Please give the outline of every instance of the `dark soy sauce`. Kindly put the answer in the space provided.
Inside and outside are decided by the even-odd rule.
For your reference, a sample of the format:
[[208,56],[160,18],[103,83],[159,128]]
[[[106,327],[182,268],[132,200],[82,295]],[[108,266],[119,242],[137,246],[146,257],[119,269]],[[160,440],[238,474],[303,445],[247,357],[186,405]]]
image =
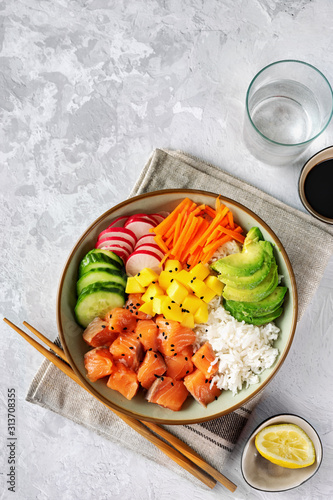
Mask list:
[[309,172],[306,177],[304,185],[304,191],[305,197],[312,208],[319,214],[328,218],[333,218],[333,159],[328,159],[314,166]]

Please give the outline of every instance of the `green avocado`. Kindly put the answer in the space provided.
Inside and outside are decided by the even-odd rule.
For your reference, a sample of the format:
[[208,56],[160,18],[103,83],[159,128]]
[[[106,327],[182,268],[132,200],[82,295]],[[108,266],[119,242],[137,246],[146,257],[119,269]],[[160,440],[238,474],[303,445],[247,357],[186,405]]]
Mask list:
[[245,302],[254,302],[259,301],[265,298],[272,293],[278,284],[278,277],[277,264],[274,262],[271,266],[269,273],[261,283],[253,289],[239,289],[226,285],[223,290],[222,295],[226,300],[229,300]]
[[[278,307],[278,308],[271,312],[265,315],[258,317],[245,316],[240,312],[229,311],[234,318],[238,321],[244,321],[245,323],[252,324],[257,326],[261,326],[262,325],[273,321],[281,315],[283,311],[283,307]],[[225,306],[226,310],[228,310],[227,306],[226,308]]]
[[281,306],[284,300],[285,295],[287,291],[287,287],[281,286],[277,286],[273,292],[265,298],[260,301],[256,302],[239,302],[231,300],[224,300],[224,305],[225,309],[229,311],[233,315],[237,313],[253,318],[259,317],[267,315],[271,313]]
[[244,244],[242,252],[229,255],[220,259],[212,264],[210,268],[219,273],[224,277],[231,278],[235,276],[250,276],[260,269],[263,265],[266,254],[265,250],[266,246],[264,241],[253,241],[252,243]]
[[259,228],[257,227],[252,227],[248,232],[245,239],[244,244],[245,247],[249,244],[254,242],[263,241],[264,239],[262,234]]
[[273,254],[273,248],[270,242],[266,241],[265,242],[261,242],[265,252],[263,264],[260,269],[259,269],[249,276],[241,276],[237,275],[231,276],[231,273],[227,276],[223,275],[220,275],[219,278],[224,284],[239,289],[252,289],[259,285],[267,276],[271,268],[274,259]]

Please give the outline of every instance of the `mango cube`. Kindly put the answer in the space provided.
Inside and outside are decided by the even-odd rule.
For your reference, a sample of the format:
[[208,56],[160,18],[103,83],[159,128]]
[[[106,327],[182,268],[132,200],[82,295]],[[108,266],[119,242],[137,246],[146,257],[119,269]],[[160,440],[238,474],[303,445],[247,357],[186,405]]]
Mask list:
[[204,282],[209,288],[215,292],[215,294],[221,296],[222,294],[224,284],[215,276],[211,275],[207,277],[207,278]]
[[191,313],[183,312],[183,318],[181,322],[181,326],[187,327],[193,329],[195,326],[194,315]]
[[154,315],[153,308],[153,301],[150,301],[143,304],[143,305],[139,307],[139,311],[140,311],[148,315],[152,316]]
[[159,277],[158,282],[162,289],[165,290],[168,288],[174,278],[174,277],[171,272],[170,274],[169,272],[164,270],[165,271],[162,271]]
[[187,288],[187,290],[191,290],[189,286],[189,283],[192,278],[189,272],[184,269],[180,271],[175,277],[176,280]]
[[208,266],[201,263],[199,263],[193,267],[189,273],[190,273],[191,277],[195,277],[198,279],[203,280],[210,274],[210,270]]
[[197,324],[207,323],[208,319],[208,307],[206,303],[202,302],[201,303],[201,304],[194,315],[194,319]]
[[164,294],[164,290],[160,287],[158,283],[151,283],[144,293],[141,298],[144,302],[147,302],[152,301],[155,296],[162,295]]
[[129,294],[140,293],[144,293],[146,289],[137,281],[135,277],[128,277],[127,280],[125,292]]
[[203,281],[199,279],[195,279],[192,284],[190,281],[190,285],[196,296],[200,298],[202,300],[208,303],[209,302],[213,299],[216,294],[213,290],[208,287]]
[[168,319],[176,321],[181,322],[183,318],[183,314],[182,309],[179,305],[172,301],[170,297],[166,297],[162,304],[162,313],[166,319]]
[[164,269],[166,271],[172,273],[176,273],[181,271],[182,270],[182,266],[180,262],[178,260],[168,259],[165,264]]
[[182,304],[182,308],[188,312],[194,314],[200,306],[201,306],[202,302],[199,298],[193,295],[188,295],[184,300]]
[[180,284],[176,279],[174,279],[167,289],[166,294],[174,301],[178,304],[181,304],[188,294],[188,290],[186,289],[184,285]]
[[153,299],[153,310],[154,314],[162,314],[162,307],[164,300],[168,297],[165,295],[158,295],[160,296],[155,296]]
[[189,286],[194,293],[199,296],[201,295],[200,292],[203,291],[206,286],[204,282],[201,280],[193,276],[189,283]]
[[157,282],[159,278],[159,275],[154,271],[148,268],[144,268],[143,270],[138,273],[135,277],[135,279],[139,282],[141,286],[146,287],[152,283],[153,281]]

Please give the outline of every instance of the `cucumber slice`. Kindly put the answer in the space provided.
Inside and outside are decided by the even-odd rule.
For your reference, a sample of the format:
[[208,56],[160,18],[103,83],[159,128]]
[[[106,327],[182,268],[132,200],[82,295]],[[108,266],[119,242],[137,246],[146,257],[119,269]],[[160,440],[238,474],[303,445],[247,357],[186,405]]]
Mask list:
[[97,267],[97,268],[92,269],[88,272],[84,273],[80,278],[77,283],[77,295],[79,296],[84,288],[94,283],[98,282],[102,284],[106,284],[110,282],[120,285],[125,289],[127,280],[126,274],[120,270]]
[[112,252],[104,250],[95,249],[88,252],[82,260],[79,267],[79,276],[89,271],[89,266],[92,266],[94,264],[103,264],[107,263],[115,269],[124,269],[124,265],[122,259]]
[[75,314],[77,322],[85,329],[95,317],[99,317],[103,318],[108,311],[116,307],[122,307],[125,303],[125,294],[122,286],[108,286],[93,284],[83,289],[77,302],[75,309]]

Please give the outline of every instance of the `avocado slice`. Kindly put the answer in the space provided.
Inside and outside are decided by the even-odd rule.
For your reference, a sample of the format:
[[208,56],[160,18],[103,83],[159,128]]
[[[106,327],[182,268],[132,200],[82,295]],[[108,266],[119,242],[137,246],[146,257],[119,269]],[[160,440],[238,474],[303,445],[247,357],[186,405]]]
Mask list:
[[248,231],[244,243],[245,248],[248,244],[255,242],[264,240],[263,236],[259,228],[255,226]]
[[266,277],[270,270],[274,259],[273,254],[273,248],[270,242],[266,241],[261,243],[264,247],[265,252],[263,264],[260,269],[255,272],[249,276],[237,276],[239,275],[231,276],[230,274],[227,276],[223,275],[219,275],[219,280],[225,284],[238,289],[252,289],[259,285]]
[[248,316],[253,318],[258,317],[264,316],[271,313],[281,306],[284,300],[287,291],[287,287],[283,286],[277,286],[273,292],[265,298],[257,302],[241,302],[230,300],[224,300],[224,305],[225,309],[229,311],[233,316],[235,312],[236,313],[241,313],[245,316]]
[[236,276],[250,276],[260,269],[263,265],[266,254],[265,250],[266,246],[264,241],[258,241],[256,240],[251,243],[244,244],[242,252],[229,255],[218,260],[211,265],[212,269],[217,272],[228,278]]
[[[234,318],[238,321],[244,321],[245,323],[252,324],[257,326],[261,326],[262,325],[273,321],[281,315],[283,311],[283,307],[278,307],[273,311],[265,315],[259,316],[261,317],[254,317],[243,315],[242,312],[236,311],[238,312],[230,311],[229,311]],[[227,306],[226,308],[225,306],[226,310],[228,310]]]
[[234,288],[228,285],[225,286],[222,295],[226,300],[231,300],[245,302],[254,302],[259,301],[265,298],[272,293],[278,284],[278,277],[277,264],[273,263],[269,272],[265,279],[256,287],[253,289],[240,289]]

